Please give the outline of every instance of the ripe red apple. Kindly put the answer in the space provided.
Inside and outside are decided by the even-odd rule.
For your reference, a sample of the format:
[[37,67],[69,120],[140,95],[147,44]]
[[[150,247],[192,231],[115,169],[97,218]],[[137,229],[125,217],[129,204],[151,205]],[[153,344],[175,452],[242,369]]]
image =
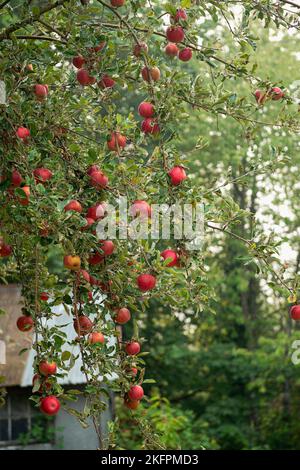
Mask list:
[[110,140],[107,141],[107,145],[110,151],[117,151],[125,147],[126,145],[127,140],[126,137],[118,132],[113,132],[110,137]]
[[60,403],[58,399],[54,396],[49,396],[42,398],[40,402],[40,409],[43,413],[47,415],[52,416],[57,414],[60,408]]
[[30,194],[30,187],[28,186],[23,186],[23,187],[19,189],[22,190],[24,194],[24,197],[18,196],[17,199],[20,205],[25,206],[27,206],[29,204]]
[[115,322],[122,325],[126,324],[131,319],[131,315],[129,309],[122,307],[124,308],[120,308],[117,312],[117,314],[114,319]]
[[93,266],[100,264],[104,261],[105,257],[102,253],[101,253],[98,252],[91,255],[90,256],[88,260],[88,263]]
[[132,205],[130,208],[130,214],[134,217],[139,216],[151,218],[152,211],[151,207],[146,201],[140,200],[136,200]]
[[49,299],[49,295],[45,292],[42,292],[40,295],[40,300],[45,301],[47,301]]
[[134,401],[138,401],[142,399],[144,395],[144,391],[142,387],[139,385],[135,385],[131,387],[128,393],[128,396],[130,400]]
[[177,11],[175,15],[170,17],[172,18],[171,19],[176,22],[179,22],[181,20],[186,21],[188,17],[186,11],[184,9],[180,8],[181,9],[177,9]]
[[77,73],[77,79],[79,83],[83,86],[86,86],[91,84],[91,82],[92,76],[91,78],[87,70],[83,69],[80,69]]
[[93,327],[93,323],[87,316],[83,315],[81,315],[78,320],[77,322],[77,319],[74,319],[73,325],[76,332],[79,336],[84,336],[91,332],[91,331]]
[[76,256],[71,255],[67,255],[65,256],[64,257],[64,267],[72,271],[79,271],[81,266],[81,261],[80,257],[75,255]]
[[90,334],[88,339],[89,343],[93,344],[97,343],[101,343],[103,344],[105,343],[105,339],[104,335],[100,332],[94,332]]
[[127,398],[125,399],[124,400],[124,405],[128,408],[132,410],[136,410],[138,407],[140,403],[140,401],[132,401]]
[[96,221],[104,217],[105,213],[105,209],[103,204],[101,203],[99,203],[95,205],[90,207],[87,211],[87,217],[95,220]]
[[76,200],[72,200],[64,207],[64,211],[74,211],[80,213],[81,213],[83,209],[81,204],[77,201]]
[[145,66],[142,70],[142,77],[145,81],[150,82],[151,80],[153,81],[157,81],[160,79],[161,75],[160,69],[157,67],[153,67],[149,68]]
[[145,292],[149,291],[155,288],[156,284],[156,279],[153,275],[147,274],[142,274],[138,276],[137,281],[138,288],[142,291]]
[[79,55],[80,56],[75,56],[72,61],[73,65],[78,69],[81,69],[83,66],[85,62],[85,60],[83,56]]
[[86,223],[86,225],[81,228],[82,231],[86,230],[90,227],[95,223],[95,220],[91,218],[87,217],[85,217]]
[[172,260],[165,266],[169,267],[178,266],[179,262],[179,258],[177,254],[174,250],[166,249],[161,254],[162,258],[165,260],[169,258]]
[[95,187],[97,189],[103,189],[107,187],[108,183],[108,177],[101,171],[95,171],[91,174],[90,179],[90,181],[91,185]]
[[104,256],[109,256],[114,253],[115,247],[115,246],[113,242],[109,240],[105,240],[100,242],[100,247],[103,252],[104,252]]
[[3,243],[2,243],[0,247],[0,257],[9,257],[12,253],[12,247],[10,245]]
[[138,372],[138,369],[136,367],[132,367],[130,370],[130,375],[134,376],[133,377],[137,376]]
[[16,132],[17,137],[25,141],[30,135],[30,130],[25,127],[19,127]]
[[85,280],[86,282],[90,283],[90,274],[85,270],[81,269],[79,274],[81,278]]
[[173,57],[177,56],[179,52],[179,49],[177,45],[173,43],[168,43],[166,47],[165,48],[165,52],[168,56]]
[[155,113],[153,104],[149,102],[141,102],[138,108],[139,115],[145,118],[149,118],[153,117],[154,113]]
[[171,183],[173,186],[177,186],[183,181],[187,178],[186,172],[185,171],[183,167],[179,166],[176,166],[172,168],[168,173],[171,179]]
[[57,371],[57,366],[55,362],[41,361],[39,364],[39,372],[44,376],[55,375]]
[[141,44],[137,44],[134,46],[133,53],[136,57],[140,57],[143,53],[148,53],[148,47],[146,43],[139,43]]
[[291,307],[290,312],[291,318],[296,321],[299,321],[300,319],[300,305],[295,305]]
[[155,135],[159,133],[160,131],[160,129],[159,124],[158,124],[156,119],[150,118],[145,118],[141,125],[141,130],[146,134],[150,134]]
[[101,79],[98,83],[98,86],[103,89],[108,88],[112,88],[116,84],[115,80],[114,80],[109,76],[105,74],[106,75],[103,75]]
[[125,4],[125,0],[111,0],[111,5],[114,7],[120,7],[124,5]]
[[183,41],[185,36],[185,34],[183,28],[180,26],[171,26],[167,29],[166,33],[167,39],[171,42],[175,43],[179,43]]
[[12,171],[11,180],[11,184],[15,187],[19,187],[23,181],[23,178],[18,170],[14,170]]
[[51,171],[49,169],[45,168],[38,168],[34,170],[33,173],[37,182],[39,182],[43,183],[51,179],[53,175]]
[[180,51],[178,56],[180,60],[185,62],[190,61],[193,55],[192,49],[188,47],[186,47]]
[[141,347],[139,343],[135,341],[129,343],[127,343],[125,349],[126,353],[129,355],[136,355],[140,353]]
[[16,323],[17,327],[20,331],[25,332],[29,331],[33,328],[34,324],[32,317],[23,315],[24,316],[22,316],[18,318]]
[[40,99],[43,99],[47,97],[49,90],[47,85],[37,84],[34,87],[34,92],[36,96]]
[[284,97],[284,93],[282,89],[278,87],[273,87],[271,90],[271,96],[272,100],[276,101],[282,99]]

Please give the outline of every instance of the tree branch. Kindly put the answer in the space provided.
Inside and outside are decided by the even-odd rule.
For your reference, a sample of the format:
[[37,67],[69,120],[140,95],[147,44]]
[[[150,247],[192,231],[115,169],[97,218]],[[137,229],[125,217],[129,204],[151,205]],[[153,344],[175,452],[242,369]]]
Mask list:
[[17,34],[16,39],[25,40],[42,40],[52,42],[57,42],[65,44],[67,44],[67,41],[49,36],[28,35],[18,35]]

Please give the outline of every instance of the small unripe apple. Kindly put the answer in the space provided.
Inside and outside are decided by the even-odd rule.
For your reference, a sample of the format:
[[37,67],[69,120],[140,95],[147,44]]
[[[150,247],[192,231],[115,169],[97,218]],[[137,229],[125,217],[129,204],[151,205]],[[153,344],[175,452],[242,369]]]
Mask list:
[[47,301],[49,299],[49,295],[45,292],[42,292],[40,295],[40,300],[45,301]]
[[39,364],[39,372],[44,376],[55,375],[57,371],[57,366],[55,362],[41,361]]
[[272,100],[276,101],[282,99],[284,97],[284,93],[282,89],[278,87],[273,87],[271,90],[271,96]]
[[166,249],[161,254],[161,255],[164,260],[169,259],[170,259],[170,262],[165,266],[169,267],[178,266],[179,262],[179,258],[177,254],[174,250]]
[[65,256],[64,257],[64,266],[68,269],[74,271],[79,271],[81,266],[81,260],[79,256],[67,255]]
[[123,135],[118,132],[113,132],[110,137],[110,140],[107,141],[107,145],[110,151],[118,151],[118,149],[126,148],[125,147],[127,142],[127,138]]
[[34,87],[34,92],[36,96],[40,99],[43,99],[47,97],[49,90],[47,85],[37,84]]
[[173,43],[168,43],[166,47],[165,48],[165,52],[168,56],[173,57],[177,56],[179,52],[179,49],[177,45]]
[[93,327],[93,323],[87,316],[83,315],[81,315],[80,317],[79,315],[78,322],[75,318],[73,325],[76,332],[79,336],[84,336],[91,332],[91,331]]
[[105,339],[104,335],[100,332],[94,332],[90,334],[88,339],[89,343],[93,344],[97,343],[101,343],[103,344],[105,343]]
[[81,69],[77,72],[77,76],[76,76],[78,81],[82,86],[86,86],[91,84],[91,78],[87,70],[83,69]]
[[147,274],[142,274],[138,276],[137,281],[138,288],[142,291],[145,292],[149,291],[155,288],[156,284],[156,279],[153,275]]
[[90,181],[91,185],[98,189],[103,189],[107,187],[108,183],[108,177],[101,171],[95,171],[91,174],[90,179]]
[[117,312],[117,314],[114,319],[115,322],[122,325],[126,324],[131,319],[131,315],[129,309],[125,308],[120,308]]
[[158,67],[154,67],[148,68],[146,65],[142,70],[142,77],[145,81],[150,82],[151,80],[156,81],[157,81],[160,79],[161,73],[159,68]]
[[186,62],[190,60],[191,60],[193,53],[191,48],[187,47],[186,47],[179,52],[178,56],[180,60]]
[[298,321],[300,320],[300,305],[295,305],[291,307],[290,311],[290,315],[293,320]]
[[159,133],[160,131],[160,129],[159,124],[158,124],[156,119],[150,118],[145,118],[141,125],[141,130],[146,134],[150,134],[155,135]]
[[111,0],[111,5],[114,7],[120,7],[124,5],[125,4],[125,0]]
[[83,209],[81,204],[77,201],[76,200],[72,200],[64,207],[64,211],[74,211],[80,213],[81,213]]
[[2,243],[0,247],[0,257],[9,257],[12,253],[12,247],[10,245],[3,243]]
[[83,66],[85,62],[85,60],[83,56],[79,55],[80,56],[75,56],[72,61],[73,65],[78,69],[81,69]]
[[152,213],[152,211],[151,207],[146,201],[140,200],[136,200],[132,205],[130,208],[130,214],[134,217],[138,216],[150,218]]
[[135,341],[129,343],[127,343],[125,349],[126,353],[129,355],[136,355],[140,353],[141,347],[139,343]]
[[171,179],[171,183],[173,186],[177,186],[183,181],[187,178],[186,172],[185,171],[183,167],[179,166],[176,166],[172,168],[168,173]]
[[140,401],[135,401],[129,400],[127,397],[124,401],[124,406],[125,406],[130,409],[132,410],[136,410],[140,404]]
[[45,414],[51,416],[56,415],[60,409],[60,403],[58,399],[54,396],[48,396],[43,398],[42,398],[40,402],[40,410]]
[[23,315],[24,316],[22,316],[18,318],[16,323],[17,327],[20,331],[25,332],[29,331],[33,328],[34,324],[32,317]]
[[115,247],[115,246],[113,242],[109,240],[105,240],[100,242],[100,247],[104,254],[104,256],[109,256],[114,253]]
[[22,140],[26,140],[30,135],[30,130],[24,127],[19,127],[16,132],[17,137],[21,139]]
[[19,187],[23,181],[23,178],[18,170],[14,170],[12,171],[11,180],[11,184],[15,187]]
[[138,108],[139,115],[145,118],[152,118],[155,112],[153,104],[149,102],[141,102]]
[[166,33],[167,39],[171,42],[175,43],[179,43],[183,41],[185,36],[185,34],[183,28],[180,26],[171,26],[167,29]]
[[43,183],[51,179],[53,175],[51,171],[49,169],[45,168],[38,168],[34,170],[33,173],[37,182],[39,182]]
[[128,396],[130,400],[135,401],[139,401],[143,398],[144,394],[144,392],[143,388],[139,385],[135,385],[131,387],[128,393]]
[[25,206],[27,206],[29,204],[30,194],[30,187],[28,186],[23,186],[23,187],[19,189],[22,190],[24,194],[24,198],[23,196],[18,196],[17,199],[20,205]]
[[148,47],[146,43],[139,43],[141,44],[137,44],[134,46],[133,53],[136,57],[140,57],[143,53],[148,53]]
[[116,82],[111,77],[107,75],[103,75],[100,81],[98,82],[98,86],[102,88],[103,89],[107,88],[111,88],[115,86]]

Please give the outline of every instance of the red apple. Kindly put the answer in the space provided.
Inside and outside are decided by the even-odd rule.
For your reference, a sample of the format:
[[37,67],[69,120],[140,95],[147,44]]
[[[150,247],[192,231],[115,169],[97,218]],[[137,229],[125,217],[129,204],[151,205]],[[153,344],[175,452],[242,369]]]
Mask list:
[[83,209],[81,204],[77,201],[76,200],[72,200],[64,207],[64,211],[74,211],[80,213],[81,213]]
[[138,372],[138,369],[136,367],[132,367],[130,370],[130,375],[134,376],[133,377],[137,376]]
[[87,70],[83,69],[80,69],[77,73],[77,79],[78,81],[82,86],[86,86],[91,84],[91,78]]
[[122,325],[126,324],[131,319],[131,315],[129,309],[125,308],[120,308],[117,312],[117,314],[114,319],[115,322]]
[[78,319],[74,319],[73,325],[76,332],[79,336],[84,336],[91,332],[91,331],[93,327],[93,323],[87,316],[83,315],[80,315]]
[[142,122],[141,126],[141,130],[146,134],[150,134],[155,135],[159,133],[160,131],[160,129],[159,124],[158,124],[156,119],[151,118],[147,118]]
[[103,344],[105,343],[105,339],[104,335],[100,332],[94,332],[90,334],[88,339],[89,343],[93,344],[97,343],[101,343]]
[[79,56],[74,57],[72,61],[73,65],[78,69],[81,69],[83,66],[85,62],[85,60],[83,56],[79,55]]
[[10,245],[3,243],[2,243],[0,247],[0,257],[9,257],[12,253],[12,247]]
[[16,132],[17,137],[23,140],[26,140],[30,135],[30,130],[24,127],[19,127]]
[[100,247],[103,252],[104,252],[104,256],[109,256],[114,253],[115,247],[115,246],[113,242],[109,240],[105,240],[100,242]]
[[299,321],[300,319],[300,305],[295,305],[291,307],[290,312],[291,318],[296,321]]
[[91,185],[95,187],[97,189],[103,189],[107,187],[108,183],[108,177],[101,171],[95,171],[91,174],[90,179],[90,181]]
[[90,283],[90,274],[85,270],[81,269],[79,274],[81,278],[83,278],[86,282]]
[[14,170],[12,171],[11,180],[11,184],[15,187],[19,187],[23,181],[23,177],[21,175],[18,170]]
[[126,145],[127,140],[126,137],[118,132],[113,132],[110,137],[110,140],[107,141],[107,145],[110,151],[117,151],[125,147]]
[[175,15],[170,17],[172,18],[171,19],[176,22],[179,22],[181,20],[186,21],[188,17],[186,11],[184,9],[180,8],[181,9],[177,9],[177,11]]
[[152,211],[151,207],[146,201],[140,200],[136,200],[132,205],[130,208],[130,213],[133,217],[138,216],[146,217],[150,218],[152,213]]
[[136,355],[140,353],[141,347],[139,343],[135,341],[129,343],[127,343],[125,349],[126,353],[129,355]]
[[104,205],[105,204],[99,203],[95,205],[90,207],[87,211],[87,217],[95,220],[96,221],[103,218],[105,214],[105,210]]
[[45,99],[43,98],[47,97],[49,90],[47,85],[37,84],[34,87],[34,92],[36,96],[40,99]]
[[185,34],[183,28],[180,26],[171,26],[167,29],[166,33],[167,39],[171,42],[175,43],[179,43],[183,41],[185,36]]
[[60,409],[60,403],[58,399],[54,396],[48,396],[43,398],[42,398],[40,402],[40,410],[45,414],[51,416],[56,415]]
[[85,217],[86,223],[86,225],[81,228],[82,231],[86,230],[90,227],[95,223],[95,220],[91,218],[87,217]]
[[103,89],[108,88],[112,88],[116,84],[115,80],[114,80],[109,76],[105,74],[106,75],[103,75],[101,79],[98,83],[98,86],[102,88]]
[[22,316],[18,318],[16,323],[17,325],[17,327],[20,331],[25,332],[29,331],[33,328],[34,324],[32,317],[23,315],[24,316]]
[[93,266],[100,264],[104,261],[105,257],[102,253],[101,253],[98,252],[91,255],[90,256],[88,260],[89,264]]
[[138,407],[140,403],[140,401],[132,401],[127,398],[124,401],[124,406],[126,406],[128,408],[132,410],[136,410]]
[[51,179],[53,175],[51,171],[49,169],[45,168],[38,168],[34,170],[33,173],[37,182],[39,182],[43,183]]
[[179,49],[177,45],[173,43],[168,43],[166,47],[165,48],[165,52],[168,56],[173,57],[177,56],[179,52]]
[[138,108],[139,115],[145,118],[149,118],[153,117],[154,113],[155,113],[153,104],[149,102],[141,102]]
[[135,385],[131,387],[128,393],[128,396],[131,401],[138,401],[142,399],[144,395],[144,391],[142,387],[139,385]]
[[137,281],[138,288],[142,291],[145,292],[149,291],[155,288],[156,284],[156,279],[153,275],[147,274],[142,274],[138,276]]
[[177,254],[174,250],[166,249],[161,254],[161,255],[164,260],[169,259],[170,259],[170,262],[165,266],[169,267],[178,266],[179,262],[179,258]]
[[81,261],[80,257],[75,255],[76,256],[71,255],[67,255],[65,256],[64,257],[64,267],[72,271],[79,271],[81,266]]
[[45,301],[47,301],[49,299],[49,295],[45,292],[42,292],[40,295],[40,300]]
[[22,190],[24,194],[24,197],[18,196],[17,199],[20,205],[25,206],[27,206],[29,203],[30,194],[30,190],[29,186],[23,186],[23,187],[19,189]]
[[151,80],[153,81],[157,81],[160,79],[161,73],[159,68],[157,67],[153,67],[149,68],[145,66],[142,70],[142,77],[145,81],[150,82]]
[[284,97],[284,93],[281,88],[277,87],[273,87],[271,90],[271,96],[272,100],[276,101],[282,99]]
[[175,166],[168,172],[168,176],[169,175],[171,179],[171,183],[173,186],[177,186],[183,181],[187,178],[186,172],[185,171],[183,167],[179,166]]
[[125,0],[111,0],[111,5],[114,7],[120,7],[124,5],[125,4]]
[[141,44],[137,44],[134,46],[133,53],[136,57],[140,57],[143,53],[148,53],[148,47],[146,43],[139,43]]
[[39,372],[44,376],[55,375],[57,371],[57,366],[55,362],[41,361],[39,364]]
[[187,47],[180,51],[178,56],[180,60],[186,62],[190,60],[191,60],[193,53],[191,48]]

